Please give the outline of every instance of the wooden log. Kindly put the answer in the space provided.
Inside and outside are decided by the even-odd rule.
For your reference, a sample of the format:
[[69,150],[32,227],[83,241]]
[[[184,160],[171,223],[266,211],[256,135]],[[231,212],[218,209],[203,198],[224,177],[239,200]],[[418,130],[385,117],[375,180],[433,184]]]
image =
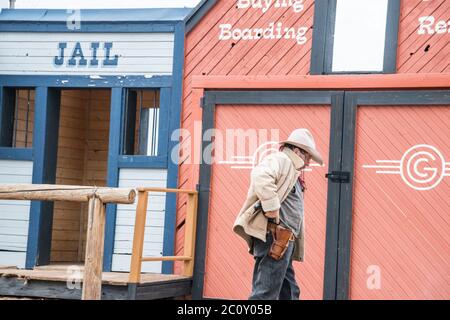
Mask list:
[[54,201],[62,201],[85,202],[89,201],[90,198],[95,197],[99,198],[104,203],[111,203],[130,204],[134,203],[136,193],[134,189],[128,188],[117,188],[99,187],[85,186],[63,185],[29,184],[0,184],[0,199],[19,200],[31,200]]
[[87,238],[84,274],[84,278],[82,292],[82,300],[101,300],[102,273],[104,248],[105,218],[105,206],[99,198],[91,198],[89,201],[89,208]]
[[[192,261],[193,259],[192,257],[188,256],[163,256],[161,257],[143,257],[141,260],[145,262],[166,261]],[[186,275],[189,276],[193,276],[191,275]]]
[[190,189],[180,189],[168,188],[150,187],[139,187],[138,186],[137,191],[158,192],[164,192],[181,193],[196,194],[197,192],[196,190]]

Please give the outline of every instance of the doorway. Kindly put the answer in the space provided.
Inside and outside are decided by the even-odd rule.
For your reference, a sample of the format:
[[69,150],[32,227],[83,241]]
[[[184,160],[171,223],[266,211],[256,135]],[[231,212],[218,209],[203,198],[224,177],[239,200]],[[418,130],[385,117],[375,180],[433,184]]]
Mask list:
[[[59,126],[56,168],[56,184],[63,185],[71,185],[106,186],[107,180],[107,168],[110,118],[111,90],[107,89],[82,89],[78,90],[61,90]],[[87,213],[87,203],[65,202],[55,202],[53,213],[52,240],[50,258],[50,263],[70,263],[83,262],[85,253],[86,241]]]

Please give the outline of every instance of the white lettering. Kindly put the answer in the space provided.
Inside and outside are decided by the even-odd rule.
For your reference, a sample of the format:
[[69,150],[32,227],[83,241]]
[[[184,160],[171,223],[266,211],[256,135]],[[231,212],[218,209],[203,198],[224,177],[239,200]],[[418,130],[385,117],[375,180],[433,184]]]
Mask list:
[[418,34],[421,35],[438,33],[436,34],[450,33],[450,21],[440,20],[436,22],[435,18],[432,16],[423,16],[423,17],[418,18],[420,26],[419,24]]
[[232,25],[230,24],[220,24],[219,27],[221,31],[219,36],[219,40],[230,40],[231,38],[231,34],[230,29],[231,31]]
[[261,39],[272,40],[279,39],[294,40],[301,45],[306,43],[308,39],[306,35],[309,28],[307,27],[284,27],[281,21],[276,24],[272,22],[265,28],[244,28],[246,29],[235,28],[230,24],[223,24],[219,25],[220,32],[219,39],[224,41],[233,39],[235,41],[244,40],[256,40]]
[[250,8],[254,9],[258,9],[262,11],[262,13],[266,13],[270,8],[287,8],[291,7],[295,13],[299,13],[304,10],[304,0],[237,0],[237,9],[246,9]]
[[439,34],[445,33],[447,30],[447,23],[445,21],[441,20],[442,21],[437,22],[435,28],[436,33]]
[[[419,20],[420,26],[418,31],[419,32],[417,33],[422,35],[426,33],[425,28],[427,29],[429,35],[434,33],[434,31],[431,27],[434,23],[435,20],[433,16],[426,16],[424,17],[420,17]],[[428,24],[425,24],[425,22],[428,22]]]
[[237,7],[239,9],[246,9],[250,7],[250,0],[238,0]]
[[307,27],[302,27],[298,29],[298,31],[296,39],[298,44],[305,44],[307,40],[307,37],[305,35],[308,29]]

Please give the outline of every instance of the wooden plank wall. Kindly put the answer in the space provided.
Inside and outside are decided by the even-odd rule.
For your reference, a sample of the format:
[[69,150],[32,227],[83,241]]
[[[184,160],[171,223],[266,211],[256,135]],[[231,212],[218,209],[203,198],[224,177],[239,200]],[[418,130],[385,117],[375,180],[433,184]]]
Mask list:
[[[201,151],[192,149],[195,141],[201,141],[200,137],[193,136],[195,126],[201,124],[201,110],[198,105],[199,98],[193,94],[191,82],[193,76],[202,75],[304,75],[309,74],[312,42],[312,33],[314,10],[314,1],[306,0],[303,12],[295,13],[292,8],[272,8],[263,15],[260,10],[248,10],[237,9],[236,1],[226,0],[219,0],[215,7],[211,9],[191,32],[187,35],[185,49],[185,58],[181,128],[186,129],[191,133],[191,139],[183,139],[179,148],[191,151],[182,153],[180,157],[178,188],[195,188],[198,180],[198,164],[192,164],[191,155]],[[296,41],[283,39],[275,40],[243,41],[219,41],[219,24],[228,23],[237,28],[266,28],[270,22],[282,22],[285,27],[300,27],[305,26],[309,28],[306,34],[307,42],[300,46]],[[178,196],[177,205],[177,219],[176,254],[183,254],[183,228],[186,206],[186,195]],[[176,272],[181,272],[181,264],[176,262]]]
[[35,90],[20,89],[16,91],[18,95],[16,95],[18,106],[17,114],[15,118],[15,133],[14,131],[15,139],[15,147],[20,148],[31,148],[32,146],[33,131],[34,121],[35,97]]
[[[272,21],[293,25],[306,25],[311,26],[314,12],[314,1],[305,0],[305,10],[300,14],[294,14],[292,10],[271,10],[262,15],[260,10],[237,10],[235,0],[219,0],[217,4],[212,8],[186,37],[185,58],[181,128],[187,129],[191,136],[182,137],[178,183],[178,187],[194,188],[198,182],[199,166],[192,162],[191,154],[198,154],[200,150],[193,150],[194,141],[201,141],[200,137],[193,137],[195,127],[201,131],[201,110],[199,106],[200,95],[193,90],[191,83],[193,76],[206,75],[304,75],[309,74],[311,50],[312,28],[307,32],[308,42],[302,46],[288,41],[219,41],[219,24],[229,23],[236,27],[261,27]],[[415,73],[450,72],[448,59],[450,42],[448,33],[425,35],[418,35],[419,17],[433,15],[436,21],[442,20],[447,21],[450,8],[450,2],[445,0],[424,1],[420,0],[402,0],[397,65],[398,73]],[[183,248],[183,230],[186,202],[186,196],[180,196],[177,201],[177,219],[176,252],[181,255]],[[181,264],[176,263],[176,271],[181,272]],[[239,88],[238,82],[235,88]]]
[[[109,132],[110,90],[64,90],[61,96],[61,109],[56,180],[57,184],[106,186],[107,156]],[[56,202],[54,212],[51,262],[70,262],[83,261],[86,236],[86,226],[87,208],[85,204],[65,202]]]
[[[448,138],[449,128],[450,106],[359,106],[357,115],[356,134],[354,194],[351,253],[350,294],[351,299],[447,299],[450,295],[450,288],[448,284],[449,240],[448,231],[450,227],[449,205],[450,184],[447,175],[433,188],[428,190],[417,190],[406,184],[402,177],[406,177],[411,185],[419,188],[432,186],[445,171],[437,153],[428,148],[418,147],[412,153],[404,154],[412,147],[418,144],[425,144],[435,147],[448,162],[450,146]],[[384,165],[384,168],[368,168],[367,165]],[[377,160],[398,161],[390,163],[376,163]],[[428,170],[436,170],[436,175],[424,173]],[[405,163],[399,162],[405,154]]]
[[418,35],[419,17],[432,16],[435,21],[433,28],[438,21],[442,20],[448,23],[449,19],[450,6],[450,2],[445,0],[435,0],[431,1],[415,0],[401,0],[401,17],[398,44],[398,52],[397,67],[398,73],[450,73],[450,62],[448,58],[450,53],[450,33],[448,32],[450,26],[447,26],[447,32]]

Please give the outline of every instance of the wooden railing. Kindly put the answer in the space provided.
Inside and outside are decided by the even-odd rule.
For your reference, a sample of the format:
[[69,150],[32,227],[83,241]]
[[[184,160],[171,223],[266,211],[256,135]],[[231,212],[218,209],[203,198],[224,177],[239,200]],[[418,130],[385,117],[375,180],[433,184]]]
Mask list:
[[82,291],[82,300],[101,300],[102,273],[104,246],[105,220],[105,203],[113,203],[130,204],[134,203],[136,193],[134,189],[126,189],[99,187],[64,185],[11,184],[0,184],[0,199],[7,200],[29,200],[54,201],[89,202],[86,250],[85,257],[84,275]]
[[[136,216],[130,272],[129,279],[129,283],[136,284],[140,283],[141,270],[142,262],[155,261],[184,261],[183,275],[191,277],[193,275],[195,246],[196,225],[197,215],[198,195],[197,191],[193,190],[154,188],[137,188],[138,194],[138,202],[136,212]],[[184,193],[188,195],[186,216],[184,226],[185,230],[184,237],[184,254],[181,256],[144,257],[143,258],[144,236],[149,192]]]

